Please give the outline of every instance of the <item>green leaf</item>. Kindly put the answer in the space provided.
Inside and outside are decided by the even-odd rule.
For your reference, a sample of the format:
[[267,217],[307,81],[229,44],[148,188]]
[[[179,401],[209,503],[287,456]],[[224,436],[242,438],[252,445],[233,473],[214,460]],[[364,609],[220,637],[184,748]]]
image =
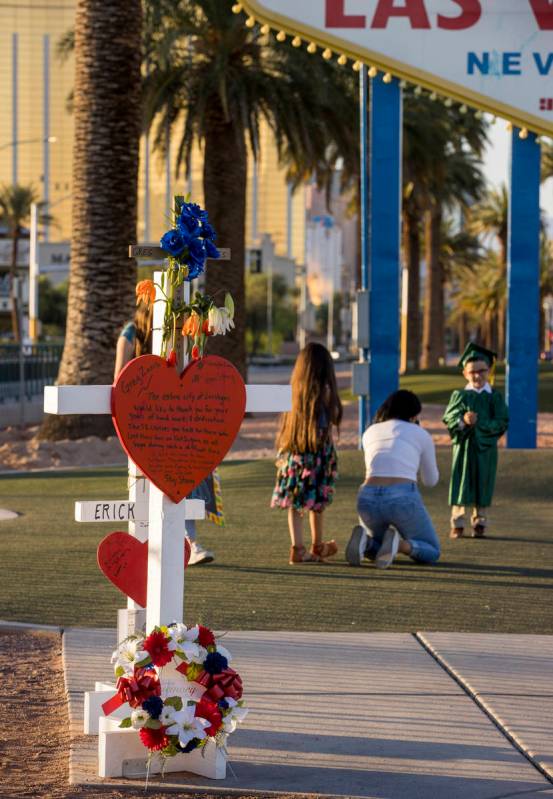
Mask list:
[[163,726],[159,720],[150,718],[145,724],[144,726],[147,728],[152,729],[159,729]]
[[182,699],[177,696],[169,697],[164,700],[164,704],[173,707],[178,711],[182,710],[183,704]]
[[224,303],[227,310],[231,318],[234,318],[234,303],[232,297],[230,293],[226,293],[225,297],[225,301]]
[[119,725],[120,728],[129,728],[132,726],[131,719],[130,717],[125,717],[127,718],[123,719]]

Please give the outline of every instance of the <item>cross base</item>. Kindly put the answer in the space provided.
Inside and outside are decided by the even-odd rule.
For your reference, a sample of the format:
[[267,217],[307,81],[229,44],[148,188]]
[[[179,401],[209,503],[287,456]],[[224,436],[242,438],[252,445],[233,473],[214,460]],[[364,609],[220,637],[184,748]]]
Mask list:
[[[136,730],[118,728],[119,720],[111,718],[101,717],[99,725],[98,752],[99,776],[103,778],[113,777],[144,778],[147,773],[147,750],[143,745]],[[180,754],[167,759],[163,768],[164,772],[176,772],[185,771],[211,779],[224,779],[226,775],[226,755],[213,742],[209,742],[206,746],[186,754]],[[149,774],[157,774],[163,771],[160,757],[152,757]]]

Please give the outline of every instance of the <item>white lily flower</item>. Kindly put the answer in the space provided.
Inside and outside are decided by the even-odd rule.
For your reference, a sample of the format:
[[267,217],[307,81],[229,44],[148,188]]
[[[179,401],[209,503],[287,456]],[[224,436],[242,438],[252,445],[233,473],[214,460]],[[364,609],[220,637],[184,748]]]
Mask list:
[[200,645],[194,645],[197,647],[197,651],[191,654],[188,658],[189,662],[202,665],[208,654],[208,650]]
[[125,673],[132,673],[136,664],[137,664],[149,657],[148,653],[140,648],[143,642],[143,639],[131,639],[123,642],[113,653],[111,661],[115,668],[121,667]]
[[198,644],[194,643],[200,632],[197,625],[189,628],[184,624],[177,624],[169,629],[169,633],[171,634],[172,640],[176,642],[176,650],[184,655],[185,660],[191,663],[203,662],[203,660],[197,661],[200,656],[202,647]]
[[134,729],[139,729],[143,728],[150,717],[147,711],[141,708],[137,708],[131,712],[131,724]]
[[226,701],[229,706],[230,710],[223,718],[223,730],[228,734],[234,732],[238,724],[243,722],[249,711],[249,709],[238,704],[237,701],[227,696]]
[[169,735],[174,735],[178,736],[179,744],[184,747],[194,738],[205,739],[207,735],[204,729],[210,726],[210,722],[194,715],[195,709],[195,705],[183,707],[183,710],[173,712],[173,719],[174,723],[165,731]]

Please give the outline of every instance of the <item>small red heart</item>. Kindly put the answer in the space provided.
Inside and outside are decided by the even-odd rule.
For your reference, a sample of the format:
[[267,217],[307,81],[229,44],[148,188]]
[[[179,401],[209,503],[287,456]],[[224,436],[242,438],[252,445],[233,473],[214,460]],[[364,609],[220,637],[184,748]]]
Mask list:
[[120,373],[112,390],[112,414],[115,427],[122,445],[131,459],[150,480],[175,503],[179,503],[218,466],[232,445],[241,425],[246,405],[246,390],[241,375],[229,361],[218,356],[210,355],[192,363],[180,374],[163,359],[153,355],[144,355],[131,361]]
[[[148,542],[142,542],[126,532],[113,532],[105,537],[98,545],[97,554],[97,559],[99,567],[106,577],[121,591],[142,607],[146,607],[147,599]],[[184,564],[186,569],[190,555],[190,542],[185,538]]]

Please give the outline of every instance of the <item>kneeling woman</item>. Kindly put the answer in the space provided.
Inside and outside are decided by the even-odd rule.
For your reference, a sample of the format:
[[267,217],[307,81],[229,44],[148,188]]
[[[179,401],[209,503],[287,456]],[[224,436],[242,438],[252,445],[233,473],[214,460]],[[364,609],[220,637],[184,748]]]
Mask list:
[[429,433],[419,426],[420,400],[411,391],[399,390],[390,395],[377,411],[373,424],[368,427],[362,439],[366,468],[366,478],[358,494],[358,511],[361,524],[354,527],[346,551],[346,558],[351,565],[359,566],[364,557],[374,561],[377,567],[386,568],[391,565],[398,552],[410,556],[413,560],[426,563],[436,562],[440,555],[440,544],[431,519],[425,507],[417,487],[417,476],[420,470],[421,481],[427,486],[435,486],[439,478],[434,443]]

